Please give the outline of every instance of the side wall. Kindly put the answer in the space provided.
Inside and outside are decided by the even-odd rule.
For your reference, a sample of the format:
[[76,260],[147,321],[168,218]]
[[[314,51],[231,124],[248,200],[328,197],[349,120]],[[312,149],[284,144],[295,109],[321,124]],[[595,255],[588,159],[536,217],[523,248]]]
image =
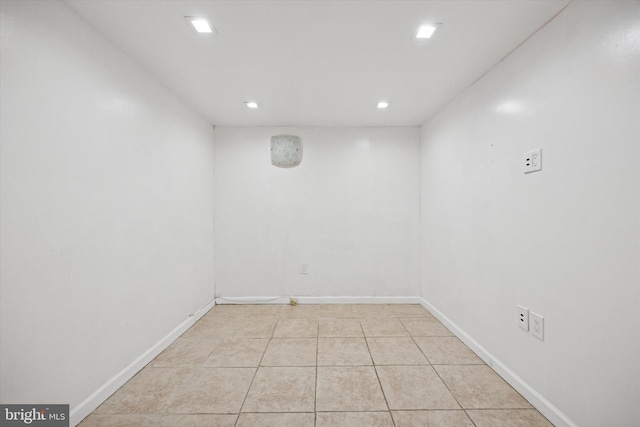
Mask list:
[[[419,128],[218,128],[216,132],[215,155],[216,209],[215,221],[216,241],[216,292],[221,297],[306,296],[418,296],[420,291],[419,278]],[[270,136],[279,134],[294,134],[302,138],[304,156],[300,166],[288,169],[273,167],[270,160]],[[301,263],[308,263],[308,275],[299,274]]]
[[160,342],[213,298],[213,127],[185,106],[169,91],[95,31],[61,1],[2,1],[0,14],[1,48],[0,89],[1,211],[0,249],[2,253],[0,297],[0,400],[4,403],[70,403],[72,414],[82,402]]
[[[639,2],[575,2],[466,92],[422,127],[422,295],[433,307],[577,425],[585,427],[639,426],[640,337],[637,320],[640,304],[640,8]],[[544,342],[516,327],[516,303],[545,317]],[[523,174],[523,153],[542,147],[542,172]]]

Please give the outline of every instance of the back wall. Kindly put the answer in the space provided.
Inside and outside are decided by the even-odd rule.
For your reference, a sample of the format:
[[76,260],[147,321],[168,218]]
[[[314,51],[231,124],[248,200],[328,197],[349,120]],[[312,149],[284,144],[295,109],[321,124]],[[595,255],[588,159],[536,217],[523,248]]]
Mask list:
[[[418,296],[420,292],[419,233],[420,128],[219,128],[215,129],[215,186],[216,196],[215,219],[216,294],[223,297],[306,296]],[[304,155],[301,165],[290,169],[276,168],[270,162],[270,136],[279,134],[293,134],[302,137]],[[301,263],[308,263],[308,275],[300,274]]]

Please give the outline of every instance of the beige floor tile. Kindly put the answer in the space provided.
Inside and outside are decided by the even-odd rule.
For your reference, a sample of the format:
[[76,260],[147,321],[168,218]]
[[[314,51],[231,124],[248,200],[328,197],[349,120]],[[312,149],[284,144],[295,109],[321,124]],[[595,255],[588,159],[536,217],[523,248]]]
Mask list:
[[321,318],[319,321],[319,337],[338,337],[342,338],[351,337],[362,337],[364,336],[360,322],[358,319],[328,318]]
[[[205,314],[202,318],[204,320],[221,319],[225,318],[232,319],[245,319],[255,317],[262,317],[277,318],[278,316],[274,309],[277,305],[249,304],[219,304],[214,307]],[[256,309],[255,307],[260,307]]]
[[240,415],[236,427],[314,427],[315,414],[311,412],[312,413],[244,413]]
[[263,358],[261,362],[261,366],[316,366],[317,342],[317,338],[281,338],[283,339],[274,338],[269,343]]
[[155,427],[161,425],[161,415],[153,414],[91,414],[80,423],[77,427],[129,427],[133,426],[148,427]]
[[211,341],[214,345],[208,358],[204,361],[202,366],[207,367],[257,367],[259,364],[269,340],[268,339],[256,338],[234,339],[229,338],[227,339],[216,339]]
[[280,319],[277,325],[273,336],[276,338],[310,337],[315,338],[318,334],[318,319]]
[[200,320],[182,336],[182,338],[189,339],[239,338],[269,338],[271,337],[277,321],[276,319],[262,318],[252,319],[240,318],[234,319],[224,318],[226,319]]
[[433,317],[432,314],[419,304],[390,304],[389,309],[393,316],[398,317]]
[[244,317],[248,306],[246,305],[224,304],[217,304],[204,315],[200,320],[211,320],[225,318],[240,318]]
[[283,305],[269,304],[254,304],[250,305],[247,305],[245,310],[242,317],[249,318],[280,318],[282,313]]
[[244,305],[236,304],[222,304],[216,306],[204,315],[202,319],[208,320],[225,318],[234,319],[243,318],[247,319],[254,318],[302,318],[317,319],[319,316],[319,310],[321,306],[310,304],[302,304],[294,306],[287,304],[248,304]]
[[364,338],[318,338],[318,366],[342,366],[365,365],[373,365],[366,342]]
[[518,410],[469,410],[467,412],[477,427],[553,427],[553,424],[551,423],[535,409],[522,409]]
[[280,318],[291,319],[318,319],[319,315],[319,305],[303,304],[292,306],[287,304],[282,306],[282,310],[278,313]]
[[460,409],[459,405],[431,366],[377,366],[376,369],[390,408],[394,410],[421,409]]
[[237,415],[201,414],[175,415],[174,414],[161,416],[160,423],[155,426],[162,427],[234,427],[237,419]]
[[402,323],[412,336],[455,336],[444,325],[434,318],[400,318]]
[[384,318],[393,317],[393,313],[387,304],[361,304],[355,306],[355,311],[358,318]]
[[239,319],[264,318],[277,318],[281,317],[280,313],[284,305],[280,304],[219,304],[214,307],[202,317],[203,320],[220,319],[228,318],[229,319]]
[[475,427],[463,410],[433,410],[431,411],[393,411],[392,414],[396,427],[414,427],[418,426],[439,427]]
[[305,412],[314,411],[315,386],[316,368],[306,367],[260,367],[252,384],[241,412]]
[[351,304],[327,304],[325,305],[320,305],[319,307],[318,314],[320,318],[350,318],[355,319],[359,317],[357,311],[357,305]]
[[408,336],[407,331],[402,324],[397,318],[366,318],[361,320],[361,322],[365,336],[370,337],[399,336]]
[[96,410],[93,414],[156,413],[163,413],[167,411],[167,407],[177,392],[189,382],[195,370],[190,368],[155,368],[147,367],[141,371],[115,393]]
[[225,305],[216,306],[81,423],[80,427],[118,427],[279,426],[343,426],[354,427],[394,426],[472,427],[550,427],[550,423],[431,314],[418,304],[345,304],[292,306],[283,304]]
[[394,427],[394,424],[390,415],[389,412],[318,412],[315,427],[336,427],[340,426],[349,427]]
[[188,384],[177,392],[167,411],[171,413],[186,413],[190,414],[203,413],[219,413],[226,414],[239,412],[254,375],[256,368],[199,368],[194,374]]
[[431,364],[485,364],[480,358],[456,337],[414,337],[415,341],[422,351],[427,357]]
[[510,408],[531,408],[529,403],[487,365],[436,365],[434,367],[447,386],[464,409],[487,409]]
[[238,321],[238,319],[220,318],[207,318],[203,317],[184,333],[180,338],[194,340],[206,340],[218,338],[223,336],[223,331],[227,329],[228,325]]
[[152,367],[200,367],[204,363],[216,344],[215,340],[198,340],[179,338],[152,361],[149,366]]
[[316,411],[371,411],[388,410],[380,385],[373,367],[325,367],[319,366],[317,374],[317,388]]
[[272,336],[276,323],[276,319],[268,319],[265,318],[261,319],[239,319],[225,326],[225,330],[221,331],[221,337],[238,338],[269,338]]
[[429,364],[429,363],[411,337],[383,337],[381,338],[367,338],[369,349],[375,365],[412,365]]

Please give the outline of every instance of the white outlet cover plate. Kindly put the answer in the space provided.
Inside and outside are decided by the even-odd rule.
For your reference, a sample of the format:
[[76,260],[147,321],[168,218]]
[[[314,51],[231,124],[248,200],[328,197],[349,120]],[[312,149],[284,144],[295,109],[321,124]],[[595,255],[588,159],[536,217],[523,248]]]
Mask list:
[[544,317],[541,316],[531,311],[529,320],[530,326],[530,331],[532,335],[540,339],[540,340],[544,340]]
[[524,174],[542,170],[541,169],[541,148],[528,152],[524,154],[523,161],[523,170]]

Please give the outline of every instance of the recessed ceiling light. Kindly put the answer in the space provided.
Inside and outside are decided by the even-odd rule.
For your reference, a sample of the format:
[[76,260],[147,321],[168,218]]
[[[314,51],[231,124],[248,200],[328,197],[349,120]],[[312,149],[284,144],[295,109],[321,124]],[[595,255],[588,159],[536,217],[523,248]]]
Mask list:
[[389,102],[385,101],[380,101],[379,103],[378,101],[377,108],[380,109],[385,109],[389,106]]
[[245,103],[248,108],[255,109],[259,107],[258,103],[253,101],[247,101],[249,102],[245,102]]
[[434,33],[436,29],[436,26],[432,25],[423,25],[421,26],[420,26],[416,34],[416,38],[418,39],[422,39],[431,38]]
[[208,20],[204,18],[194,17],[187,17],[187,18],[198,33],[211,33],[213,32],[212,27]]

